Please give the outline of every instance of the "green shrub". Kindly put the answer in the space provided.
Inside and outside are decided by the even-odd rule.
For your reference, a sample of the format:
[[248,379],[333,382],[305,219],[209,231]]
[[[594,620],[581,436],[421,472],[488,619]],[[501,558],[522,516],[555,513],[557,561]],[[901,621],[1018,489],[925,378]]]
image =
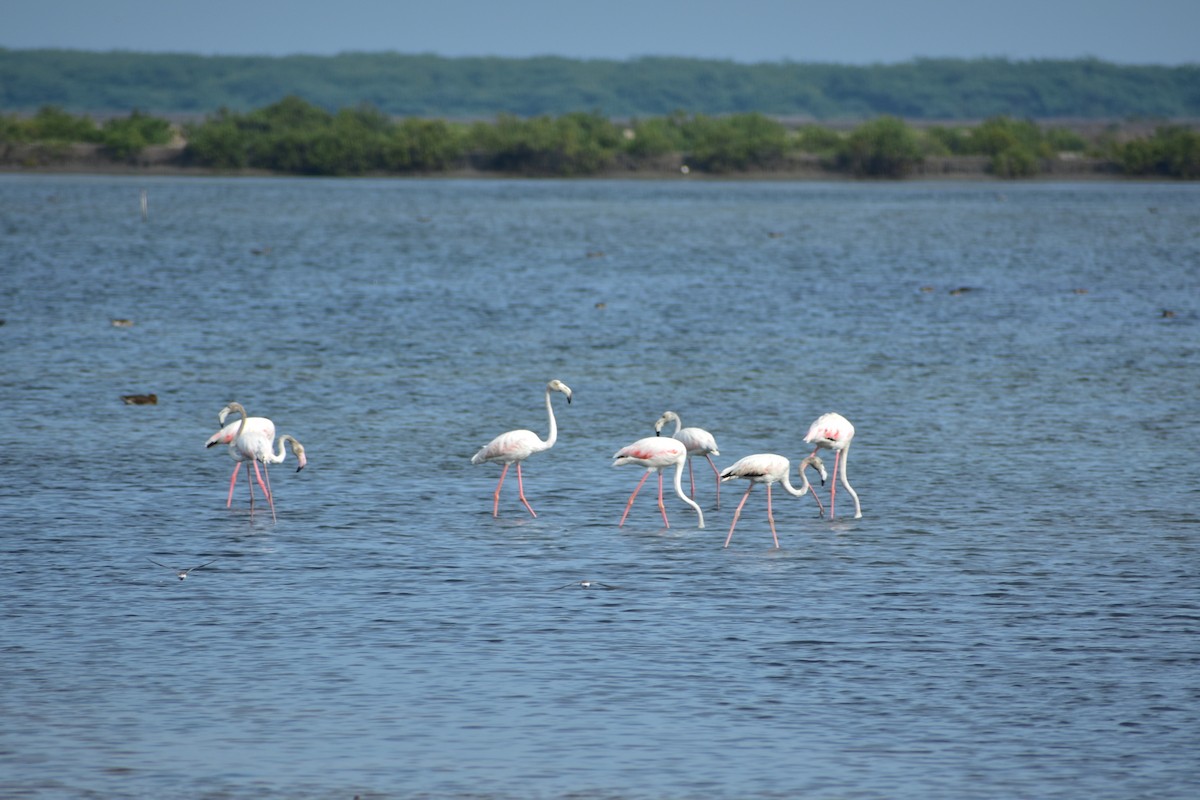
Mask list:
[[962,154],[996,156],[1015,147],[1023,149],[1037,157],[1052,157],[1056,151],[1039,127],[1031,120],[1015,120],[1002,116],[988,118],[970,131],[964,139],[964,148],[960,151]]
[[1189,179],[1200,178],[1200,133],[1181,126],[1165,126],[1157,129],[1152,138],[1134,140],[1116,147],[1115,158],[1125,173],[1135,175],[1159,175]]
[[860,177],[876,177],[899,178],[909,174],[923,159],[919,142],[915,133],[899,119],[892,117],[882,117],[858,127],[844,140],[838,152],[837,165]]
[[835,155],[842,142],[842,136],[832,129],[815,125],[804,125],[795,132],[795,148],[803,152],[825,155]]
[[688,163],[708,172],[725,172],[773,166],[781,160],[788,148],[787,130],[782,124],[757,113],[748,113],[719,118],[695,117],[690,125]]
[[129,158],[147,146],[168,144],[172,135],[170,125],[167,120],[150,116],[135,110],[127,118],[114,118],[105,123],[101,131],[101,140],[106,150],[114,157],[121,160]]
[[28,121],[29,141],[40,141],[95,143],[101,140],[101,132],[89,117],[71,115],[59,108],[52,106],[44,106]]
[[634,157],[654,157],[684,150],[683,138],[676,120],[670,117],[659,117],[646,120],[634,120],[628,128],[630,135],[625,138],[624,151]]
[[622,134],[612,122],[598,114],[580,112],[557,118],[542,116],[524,120],[511,115],[501,115],[493,125],[476,124],[471,130],[469,140],[487,168],[508,172],[565,176],[593,174],[611,164],[623,141]]
[[993,155],[989,164],[989,171],[998,177],[1011,178],[1028,177],[1038,174],[1038,158],[1025,146],[1018,144],[1012,144],[1000,152]]
[[1074,152],[1081,153],[1087,150],[1088,144],[1084,137],[1073,131],[1063,128],[1050,128],[1045,131],[1043,135],[1050,149],[1054,152]]
[[451,168],[462,160],[465,154],[465,136],[461,128],[442,121],[411,118],[391,127],[382,146],[380,168],[387,171],[400,172],[418,171],[429,172],[443,171]]
[[28,127],[16,114],[0,114],[0,142],[19,142],[28,141],[29,134]]
[[969,132],[959,127],[950,128],[939,126],[931,126],[924,132],[925,148],[926,152],[931,155],[963,155],[968,153],[970,148],[968,142]]
[[186,159],[195,164],[220,169],[239,169],[247,166],[249,158],[249,137],[239,124],[238,118],[223,108],[215,117],[198,124],[185,126],[185,135],[187,142],[184,154]]

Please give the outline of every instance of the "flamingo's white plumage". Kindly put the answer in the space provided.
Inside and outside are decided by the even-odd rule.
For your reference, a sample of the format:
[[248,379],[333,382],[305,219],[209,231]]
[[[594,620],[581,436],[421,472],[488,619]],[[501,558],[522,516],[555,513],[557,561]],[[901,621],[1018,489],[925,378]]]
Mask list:
[[523,490],[522,462],[532,454],[550,449],[557,441],[558,430],[551,400],[551,392],[557,392],[565,394],[569,405],[572,399],[572,390],[562,381],[556,379],[548,382],[545,391],[545,403],[548,416],[549,430],[547,439],[543,440],[532,431],[523,429],[509,431],[498,436],[478,451],[471,459],[471,463],[477,465],[491,462],[502,463],[504,467],[494,493],[493,516],[498,516],[498,506],[500,494],[508,469],[514,462],[517,466],[517,475],[520,500],[532,516],[537,516],[525,497]]
[[[233,402],[224,407],[217,416],[222,424],[231,413],[239,413],[239,419],[225,425],[205,442],[208,448],[222,443],[228,445],[230,455],[236,462],[230,482],[227,500],[227,508],[231,505],[238,472],[243,462],[251,462],[258,482],[269,503],[274,518],[273,496],[270,487],[267,465],[281,463],[286,459],[285,445],[289,444],[299,463],[297,473],[307,465],[306,453],[302,444],[289,434],[282,435],[276,443],[274,421],[264,417],[249,417],[241,403]],[[253,481],[247,467],[252,511],[254,503]],[[260,462],[264,465],[261,472],[258,466]],[[263,471],[267,475],[264,482]]]
[[689,505],[694,508],[698,515],[698,528],[704,528],[703,512],[697,503],[691,499],[683,492],[681,482],[683,465],[687,458],[687,450],[683,443],[673,438],[648,437],[639,440],[617,451],[614,455],[614,467],[632,463],[643,467],[647,470],[637,485],[626,504],[619,527],[623,526],[636,496],[651,473],[658,473],[658,505],[666,527],[670,528],[663,498],[663,486],[662,469],[675,465],[674,485],[677,495]]
[[[811,454],[800,461],[799,470],[802,486],[797,489],[789,481],[790,461],[785,457],[774,454],[756,454],[742,458],[721,472],[721,480],[747,479],[751,482],[738,505],[724,546],[728,547],[743,507],[755,485],[761,483],[767,486],[767,509],[769,522],[776,549],[779,545],[772,511],[772,485],[779,482],[789,494],[799,497],[809,492],[811,486],[804,471],[807,466],[817,470],[824,485],[827,475],[822,460]],[[822,516],[824,510],[814,490],[813,495]]]
[[695,486],[694,471],[692,467],[692,457],[703,456],[711,466],[716,477],[716,508],[720,508],[720,472],[711,458],[712,455],[720,455],[715,438],[709,431],[696,427],[683,427],[680,417],[675,411],[666,411],[654,424],[656,435],[661,435],[662,429],[671,422],[676,424],[671,437],[682,442],[687,450],[691,497],[695,499]]
[[836,486],[839,479],[846,490],[852,496],[856,508],[855,519],[862,517],[861,507],[857,493],[848,482],[846,475],[846,463],[851,443],[855,433],[855,428],[843,415],[831,412],[822,415],[812,423],[805,437],[805,442],[816,445],[813,455],[823,448],[835,452],[834,480],[831,486],[830,511],[829,518],[833,519],[835,515],[835,506]]

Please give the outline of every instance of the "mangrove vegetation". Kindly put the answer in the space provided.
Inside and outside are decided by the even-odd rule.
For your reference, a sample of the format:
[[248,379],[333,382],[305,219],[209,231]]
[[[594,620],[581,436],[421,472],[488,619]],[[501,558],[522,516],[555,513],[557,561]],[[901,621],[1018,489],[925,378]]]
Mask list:
[[844,129],[813,124],[791,125],[758,112],[719,115],[677,113],[617,121],[593,111],[529,117],[502,114],[489,121],[466,122],[416,117],[393,117],[368,104],[330,111],[293,95],[246,113],[224,109],[203,119],[178,125],[139,111],[100,122],[47,105],[30,115],[0,114],[0,158],[9,166],[37,167],[71,144],[91,144],[114,163],[135,162],[146,148],[174,143],[174,165],[218,171],[258,170],[284,174],[323,176],[394,175],[439,175],[465,170],[504,175],[571,177],[642,171],[684,170],[717,175],[793,171],[804,166],[866,178],[903,178],[931,159],[975,158],[995,177],[1018,178],[1036,176],[1058,160],[1103,159],[1115,174],[1193,179],[1200,177],[1200,132],[1182,125],[1164,125],[1147,134],[1131,137],[1112,125],[1089,137],[1069,128],[996,115],[974,125],[913,125],[895,116],[881,116]]

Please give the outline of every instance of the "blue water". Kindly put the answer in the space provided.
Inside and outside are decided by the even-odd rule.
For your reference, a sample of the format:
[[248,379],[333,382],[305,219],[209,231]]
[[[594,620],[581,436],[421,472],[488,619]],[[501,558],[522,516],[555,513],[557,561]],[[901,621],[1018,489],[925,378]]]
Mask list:
[[[1168,184],[862,183],[211,179],[7,175],[0,178],[0,404],[8,418],[0,462],[0,796],[36,798],[207,797],[738,798],[1193,798],[1200,760],[1200,186]],[[857,426],[847,472],[863,502],[860,520],[841,491],[835,520],[818,518],[811,500],[774,494],[781,549],[772,548],[762,487],[751,493],[729,549],[721,548],[744,484],[724,484],[719,509],[708,464],[697,464],[697,492],[708,526],[671,494],[664,528],[649,480],[622,529],[616,524],[641,470],[609,466],[616,449],[646,435],[667,408],[717,436],[721,467],[756,451],[805,456],[804,434],[816,415],[836,409]],[[245,482],[225,508],[231,459],[202,445],[232,399],[304,442],[310,465],[272,467],[277,522],[260,502],[251,516]],[[560,441],[525,464],[525,489],[538,518],[522,509],[510,474],[496,520],[490,512],[499,466],[471,466],[474,450],[508,428],[548,429],[542,389],[554,377],[572,386],[574,403],[554,395]],[[183,581],[147,559],[182,568],[217,559]],[[125,405],[121,395],[154,392],[158,405]]]

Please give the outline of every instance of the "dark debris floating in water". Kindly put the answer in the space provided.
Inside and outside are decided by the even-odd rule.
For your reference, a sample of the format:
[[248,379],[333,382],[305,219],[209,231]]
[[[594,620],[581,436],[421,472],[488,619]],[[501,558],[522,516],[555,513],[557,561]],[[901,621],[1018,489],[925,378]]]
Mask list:
[[157,405],[157,394],[151,393],[149,394],[138,394],[122,395],[121,398],[125,404],[132,405]]

